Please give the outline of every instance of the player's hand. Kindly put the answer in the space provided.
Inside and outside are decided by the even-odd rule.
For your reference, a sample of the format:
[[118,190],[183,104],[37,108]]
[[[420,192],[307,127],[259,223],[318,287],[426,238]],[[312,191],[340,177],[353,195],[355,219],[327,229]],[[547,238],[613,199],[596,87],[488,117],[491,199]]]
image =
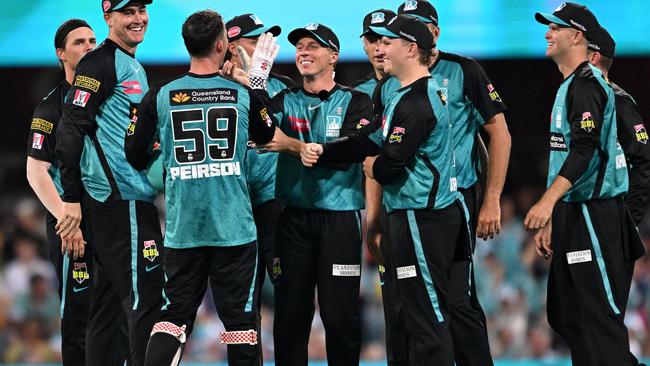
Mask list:
[[478,218],[478,223],[476,232],[476,236],[484,240],[491,239],[500,233],[500,221],[501,217],[500,204],[498,199],[485,199],[481,207]]
[[383,255],[380,244],[382,236],[380,224],[378,219],[369,219],[367,222],[367,237],[366,239],[367,247],[375,262],[379,265],[384,265],[384,260]]
[[531,208],[528,212],[524,221],[524,225],[527,230],[535,230],[540,229],[546,226],[550,219],[552,215],[554,204],[543,198],[535,204]]
[[538,255],[548,259],[552,256],[553,252],[551,244],[552,225],[550,221],[545,227],[537,231],[534,237],[535,248]]
[[275,37],[270,33],[263,33],[259,38],[254,52],[251,58],[250,67],[248,71],[249,79],[251,83],[251,88],[256,89],[265,89],[266,85],[273,63],[279,52],[279,45],[278,45]]
[[67,250],[68,256],[75,260],[79,258],[84,256],[85,252],[85,243],[82,232],[79,228],[73,235],[70,239],[62,239],[61,253],[65,255]]
[[62,214],[57,223],[55,227],[57,231],[56,234],[60,236],[62,240],[70,239],[75,232],[79,229],[79,225],[82,218],[82,215],[80,203],[63,202],[62,207]]
[[220,74],[225,77],[238,82],[242,84],[250,87],[250,82],[247,73],[243,70],[237,67],[235,67],[233,63],[229,61],[225,61],[220,71]]
[[377,158],[377,156],[373,156],[373,157],[366,157],[363,163],[363,169],[366,176],[372,179],[374,179],[373,168],[374,163]]
[[323,152],[323,147],[321,144],[313,143],[307,143],[301,148],[300,155],[301,160],[304,166],[309,167],[313,167],[313,165],[317,163],[318,159]]

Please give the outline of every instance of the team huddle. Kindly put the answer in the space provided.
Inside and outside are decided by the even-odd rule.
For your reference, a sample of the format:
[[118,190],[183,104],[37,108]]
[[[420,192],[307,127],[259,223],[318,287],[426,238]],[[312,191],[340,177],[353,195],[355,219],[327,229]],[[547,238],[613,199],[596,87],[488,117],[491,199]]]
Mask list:
[[[208,284],[225,331],[214,338],[227,346],[229,365],[261,365],[260,290],[267,274],[274,287],[274,348],[276,365],[307,365],[309,335],[317,298],[325,330],[328,365],[359,365],[361,343],[360,288],[363,237],[379,269],[386,324],[386,352],[389,365],[492,365],[485,316],[477,298],[472,258],[477,238],[489,239],[500,233],[500,199],[507,171],[511,141],[504,115],[506,105],[479,63],[470,58],[438,50],[440,30],[436,8],[427,1],[408,0],[396,10],[372,10],[362,21],[361,41],[374,72],[350,88],[333,80],[341,45],[333,29],[315,22],[287,33],[303,83],[270,72],[279,49],[280,26],[267,26],[254,14],[239,15],[226,22],[218,12],[206,9],[190,15],[182,25],[182,35],[190,60],[189,71],[152,86],[134,55],[147,30],[149,0],[102,0],[101,5],[110,34],[98,47],[91,26],[76,18],[63,23],[55,35],[55,49],[66,76],[36,109],[31,124],[27,165],[29,183],[48,210],[47,233],[60,282],[63,364],[73,365],[178,365]],[[551,14],[537,13],[534,19],[548,26],[546,55],[556,63],[564,78],[551,113],[548,189],[525,217],[525,229],[534,230],[537,253],[551,261],[547,307],[549,324],[569,343],[573,365],[639,365],[631,352],[624,317],[635,260],[646,254],[636,229],[647,208],[650,183],[650,149],[646,130],[634,100],[606,77],[615,53],[615,41],[585,6],[566,2]],[[165,194],[166,225],[163,236],[154,200],[159,191]],[[365,208],[367,232],[363,233],[361,211]]]

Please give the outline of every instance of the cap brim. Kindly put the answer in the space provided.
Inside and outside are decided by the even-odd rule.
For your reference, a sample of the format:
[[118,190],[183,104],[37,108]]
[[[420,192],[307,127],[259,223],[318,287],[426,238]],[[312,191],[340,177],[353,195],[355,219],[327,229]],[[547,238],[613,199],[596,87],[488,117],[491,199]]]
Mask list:
[[124,0],[120,3],[114,8],[110,11],[117,11],[122,9],[130,4],[130,3],[135,2],[140,2],[144,4],[144,5],[148,5],[152,3],[154,1],[152,0]]
[[370,29],[373,32],[381,36],[385,36],[389,38],[401,38],[400,36],[383,27],[375,27],[371,26]]
[[552,14],[544,13],[537,12],[535,15],[535,18],[537,22],[547,25],[551,23],[554,23],[559,25],[571,27],[571,25],[567,23],[558,17]]
[[411,16],[424,22],[425,23],[437,25],[437,23],[431,19],[426,17],[421,16],[413,13],[408,13],[410,14],[403,14],[406,15]]
[[369,35],[374,36],[381,37],[381,35],[380,35],[372,30],[373,29],[366,28],[360,36],[361,37]]
[[274,26],[268,27],[261,27],[245,34],[239,36],[238,38],[243,38],[256,37],[264,33],[270,32],[272,35],[276,37],[281,34],[281,29],[279,26],[275,25]]
[[[291,44],[295,46],[300,39],[306,36],[314,39],[323,46],[329,48],[334,49],[326,41],[313,32],[303,28],[299,28],[289,32],[288,39]],[[339,50],[334,50],[337,51]]]

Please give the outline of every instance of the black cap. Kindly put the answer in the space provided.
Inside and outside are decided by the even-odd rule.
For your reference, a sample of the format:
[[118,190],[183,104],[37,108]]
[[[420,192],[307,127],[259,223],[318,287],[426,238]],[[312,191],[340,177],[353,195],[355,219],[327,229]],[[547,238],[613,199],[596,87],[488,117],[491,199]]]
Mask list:
[[418,18],[406,15],[397,15],[389,21],[386,27],[370,27],[372,31],[380,35],[390,38],[401,38],[417,44],[419,48],[428,50],[434,47],[434,39],[432,34],[426,24]]
[[539,12],[535,14],[535,18],[539,23],[546,24],[554,23],[560,26],[570,27],[583,32],[588,39],[592,39],[596,30],[600,26],[595,16],[586,6],[575,3],[567,2],[560,5],[552,14],[542,13]]
[[69,33],[78,28],[85,27],[92,29],[88,23],[84,20],[78,19],[70,19],[59,26],[55,34],[54,41],[55,48],[65,48],[65,40]]
[[332,49],[337,52],[339,52],[340,46],[339,40],[333,31],[327,26],[317,23],[309,23],[303,28],[299,28],[295,29],[288,34],[288,39],[291,44],[295,46],[298,41],[305,36],[308,36],[313,38],[319,43],[324,46]]
[[104,13],[108,13],[108,12],[120,10],[128,5],[132,2],[140,2],[146,5],[152,4],[153,0],[102,0],[102,9]]
[[281,32],[281,28],[276,25],[266,28],[260,18],[253,14],[248,13],[234,17],[226,23],[226,29],[229,42],[242,38],[255,38],[264,33],[269,32],[277,37]]
[[398,14],[410,15],[415,17],[426,23],[431,23],[436,26],[438,26],[438,16],[437,12],[435,8],[432,4],[427,1],[419,0],[408,0],[398,7]]
[[592,39],[589,40],[588,49],[597,52],[606,57],[613,58],[615,54],[615,50],[616,44],[614,40],[610,34],[606,29],[602,27],[598,27],[593,33]]
[[363,20],[363,31],[361,37],[372,31],[369,26],[385,27],[388,22],[396,15],[393,11],[386,9],[378,9],[366,15]]

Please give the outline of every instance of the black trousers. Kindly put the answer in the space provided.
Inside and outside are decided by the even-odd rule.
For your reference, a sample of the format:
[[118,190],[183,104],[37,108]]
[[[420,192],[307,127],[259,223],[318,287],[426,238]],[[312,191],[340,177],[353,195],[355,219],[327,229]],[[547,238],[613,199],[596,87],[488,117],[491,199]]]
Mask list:
[[360,341],[359,293],[361,264],[361,238],[360,217],[358,211],[324,211],[286,207],[281,214],[276,247],[281,269],[281,274],[275,287],[275,312],[274,331],[275,361],[278,366],[308,365],[307,348],[314,310],[314,291],[317,286],[320,314],[325,328],[328,365],[359,365]]
[[624,323],[624,314],[633,273],[634,261],[645,253],[638,234],[622,198],[616,198],[574,203],[557,202],[552,219],[552,246],[554,251],[548,281],[547,310],[549,325],[565,339],[571,349],[572,364],[580,366],[597,365],[618,366],[637,365],[638,361],[629,350],[628,331]]
[[282,209],[280,203],[275,200],[271,200],[253,208],[253,213],[257,231],[257,239],[259,259],[258,276],[258,284],[257,289],[261,291],[265,276],[265,271],[268,273],[272,281],[275,281],[279,274],[273,272],[273,265],[278,263],[274,254],[278,223]]
[[129,365],[138,366],[143,365],[147,343],[154,323],[159,314],[162,303],[162,290],[164,279],[162,263],[164,251],[157,209],[152,203],[140,201],[110,201],[103,204],[88,197],[84,201],[84,216],[88,218],[86,224],[91,236],[95,252],[95,281],[89,321],[86,337],[87,341],[86,364],[91,365],[107,365],[106,354],[107,350],[102,347],[110,342],[118,343],[123,333],[123,319],[126,318],[128,330]]
[[[451,321],[451,331],[454,347],[456,366],[489,366],[493,365],[488,338],[485,315],[480,305],[477,295],[472,257],[467,260],[458,261],[453,263],[449,282],[449,294],[448,298]],[[476,187],[475,185],[469,188],[460,190],[469,215],[470,240],[473,254],[476,244],[476,233],[478,214],[478,205]]]
[[[70,365],[81,366],[85,365],[86,333],[94,279],[92,246],[88,243],[85,247],[85,255],[75,260],[61,253],[61,241],[55,230],[57,221],[55,217],[48,213],[46,219],[46,229],[50,252],[50,258],[56,271],[59,283],[58,291],[61,302],[61,326],[62,348],[62,360],[64,366]],[[89,242],[88,236],[84,234],[84,240]]]
[[383,204],[379,218],[382,235],[380,244],[384,261],[384,265],[379,267],[379,275],[385,323],[387,364],[390,366],[405,366],[409,364],[407,347],[408,341],[404,325],[402,314],[402,303],[401,298],[397,289],[397,280],[392,259],[392,251],[389,236],[388,215]]
[[[256,241],[248,244],[229,247],[202,247],[182,249],[167,248],[165,260],[165,272],[167,279],[164,291],[165,302],[157,322],[169,322],[179,327],[186,326],[185,333],[188,337],[192,331],[197,311],[201,303],[209,281],[217,312],[227,331],[238,331],[255,330],[259,333],[259,314],[256,288],[258,271],[258,252]],[[260,345],[238,344],[228,344],[228,365],[261,365]],[[156,342],[153,334],[147,350],[147,365],[170,365],[176,350],[170,351],[164,346],[170,343],[164,340]],[[160,357],[167,352],[171,356],[167,359]],[[180,342],[176,341],[176,348],[181,347]]]
[[454,364],[454,348],[450,326],[453,321],[450,316],[448,299],[450,289],[449,284],[453,263],[461,261],[467,261],[470,255],[469,233],[460,202],[455,202],[446,208],[433,211],[429,210],[403,210],[390,213],[389,218],[390,239],[392,246],[392,258],[395,269],[399,294],[402,300],[402,311],[408,340],[409,364],[413,365],[442,366],[450,366]]

